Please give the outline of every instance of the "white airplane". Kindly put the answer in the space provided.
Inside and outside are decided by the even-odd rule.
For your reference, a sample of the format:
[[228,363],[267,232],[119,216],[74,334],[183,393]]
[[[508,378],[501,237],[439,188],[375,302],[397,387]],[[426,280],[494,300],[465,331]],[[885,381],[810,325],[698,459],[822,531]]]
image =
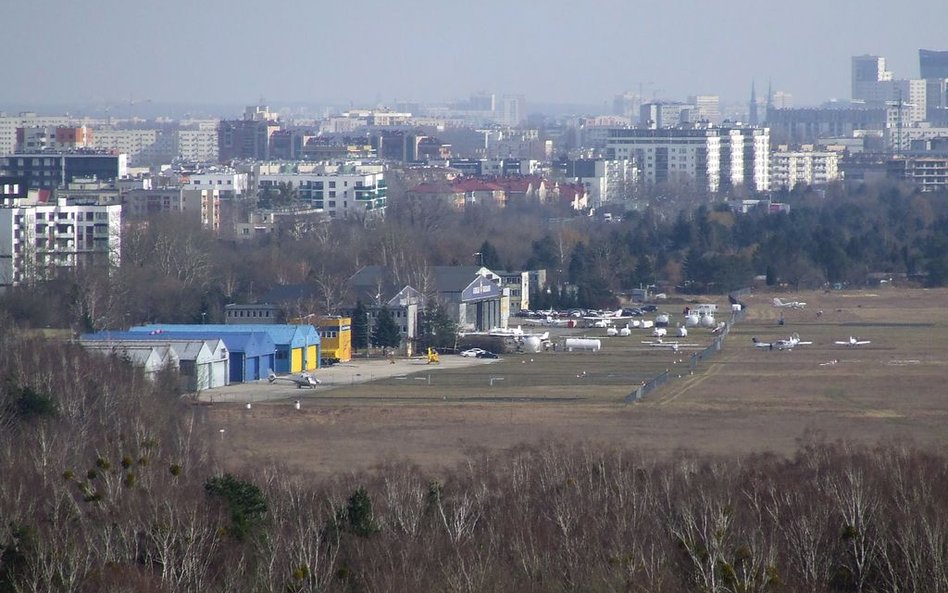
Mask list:
[[856,337],[850,336],[848,340],[840,341],[835,341],[835,344],[838,345],[848,346],[853,348],[858,346],[870,344],[872,342],[868,340],[860,340]]
[[522,321],[527,324],[548,326],[553,327],[567,327],[575,323],[575,320],[567,318],[557,318],[549,315],[541,318],[524,318]]
[[621,308],[614,311],[606,311],[599,315],[583,316],[582,319],[591,324],[592,327],[603,328],[610,327],[614,322],[627,321],[633,318],[630,316],[624,316]]
[[676,341],[665,342],[662,338],[657,338],[656,340],[642,341],[642,344],[657,348],[668,348],[677,353],[681,348],[685,347],[692,348],[700,345],[696,343],[683,343]]
[[789,301],[783,302],[779,297],[774,297],[773,302],[773,306],[779,308],[804,309],[807,303],[798,301]]
[[305,387],[315,389],[317,385],[321,384],[320,380],[308,373],[303,372],[298,375],[292,375],[285,377],[279,377],[274,373],[272,369],[268,369],[268,382],[272,384],[278,381],[283,381],[292,383],[296,385],[298,389]]
[[802,345],[812,345],[813,341],[801,341],[798,333],[794,333],[787,339],[779,339],[773,342],[769,343],[759,341],[756,337],[751,338],[755,348],[761,348],[771,350],[792,350],[794,347]]

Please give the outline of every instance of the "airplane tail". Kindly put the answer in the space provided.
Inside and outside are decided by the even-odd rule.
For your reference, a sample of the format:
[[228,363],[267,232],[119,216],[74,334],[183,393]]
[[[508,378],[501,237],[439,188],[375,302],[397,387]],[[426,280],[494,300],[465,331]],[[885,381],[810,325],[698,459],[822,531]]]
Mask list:
[[780,307],[784,306],[780,298],[776,297],[774,297],[773,301],[773,305],[776,307]]

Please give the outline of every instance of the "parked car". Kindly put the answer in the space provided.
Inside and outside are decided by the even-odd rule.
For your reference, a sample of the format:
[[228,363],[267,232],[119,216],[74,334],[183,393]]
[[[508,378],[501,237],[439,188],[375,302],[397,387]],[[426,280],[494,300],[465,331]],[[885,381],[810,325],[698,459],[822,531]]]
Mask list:
[[460,356],[466,357],[477,358],[481,357],[481,354],[488,352],[480,348],[473,348],[460,352]]
[[480,351],[476,356],[477,358],[490,359],[495,359],[499,358],[498,354],[488,351]]

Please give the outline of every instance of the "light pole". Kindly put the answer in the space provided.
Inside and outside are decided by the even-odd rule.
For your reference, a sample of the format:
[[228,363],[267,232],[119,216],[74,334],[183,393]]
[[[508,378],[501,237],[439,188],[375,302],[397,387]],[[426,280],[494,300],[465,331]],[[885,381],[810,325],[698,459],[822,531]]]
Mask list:
[[206,324],[206,317],[207,313],[205,312],[201,312],[202,320],[202,324]]

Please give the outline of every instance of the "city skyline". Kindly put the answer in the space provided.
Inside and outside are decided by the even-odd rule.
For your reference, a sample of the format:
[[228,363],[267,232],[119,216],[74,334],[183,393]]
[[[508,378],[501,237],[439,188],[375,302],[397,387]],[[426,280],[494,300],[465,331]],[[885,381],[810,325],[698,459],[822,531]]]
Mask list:
[[797,106],[850,98],[850,57],[867,53],[884,56],[897,79],[918,77],[918,48],[945,49],[940,25],[948,16],[948,4],[934,0],[915,1],[912,11],[895,11],[880,2],[840,2],[827,4],[811,0],[766,7],[748,0],[734,0],[713,6],[694,0],[676,2],[654,15],[641,5],[609,0],[580,5],[559,0],[513,4],[487,0],[474,8],[412,1],[395,4],[366,0],[342,6],[283,0],[262,5],[241,0],[189,3],[177,0],[127,10],[127,4],[105,0],[90,4],[50,0],[6,5],[0,12],[9,32],[8,46],[26,48],[7,65],[0,110],[11,106],[142,101],[159,103],[250,104],[262,97],[273,103],[303,102],[363,106],[401,101],[431,103],[462,99],[477,91],[524,94],[530,103],[571,103],[607,107],[617,93],[641,91],[646,98],[682,99],[692,94],[716,94],[725,102],[747,101],[753,80],[760,98],[771,80],[774,89],[791,93]]

